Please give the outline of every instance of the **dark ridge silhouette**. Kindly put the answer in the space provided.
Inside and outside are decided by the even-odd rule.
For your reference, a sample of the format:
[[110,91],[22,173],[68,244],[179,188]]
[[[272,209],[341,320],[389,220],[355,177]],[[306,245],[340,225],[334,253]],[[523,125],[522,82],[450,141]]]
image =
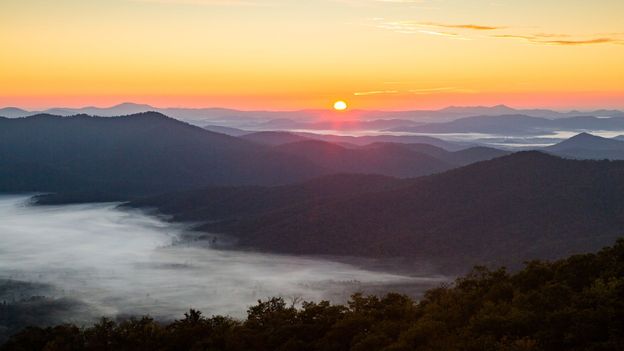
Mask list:
[[[40,203],[66,203],[100,201],[121,201],[158,193],[178,191],[206,186],[275,185],[299,182],[326,174],[341,173],[377,174],[398,177],[413,177],[440,172],[470,162],[490,158],[493,152],[480,156],[475,152],[465,159],[461,153],[439,152],[444,158],[437,158],[434,146],[420,146],[429,152],[419,152],[415,146],[408,147],[398,144],[377,144],[364,147],[343,142],[348,139],[359,143],[379,139],[375,137],[339,137],[340,145],[287,133],[266,132],[238,138],[210,131],[179,121],[156,112],[148,112],[118,117],[95,117],[87,115],[78,115],[66,117],[44,114],[12,119],[0,119],[0,191],[7,192],[36,192],[57,193],[39,198]],[[263,144],[279,143],[291,140],[304,140],[273,147]]]
[[450,169],[454,166],[431,156],[413,151],[397,144],[382,144],[372,147],[361,149],[346,148],[336,144],[315,140],[306,140],[278,146],[272,149],[277,152],[303,158],[325,169],[329,169],[343,173],[381,174],[398,177],[413,177],[435,173]]
[[557,144],[545,148],[544,150],[550,153],[564,157],[582,159],[607,159],[620,160],[624,159],[624,141],[600,137],[586,133],[581,133]]
[[[624,225],[624,162],[568,160],[538,152],[521,152],[438,174],[405,181],[391,189],[336,197],[317,202],[293,202],[292,206],[269,212],[242,217],[234,221],[218,221],[218,216],[210,217],[213,222],[202,225],[201,230],[230,234],[236,237],[241,245],[268,251],[299,254],[349,255],[375,257],[404,257],[438,263],[449,270],[459,270],[476,263],[508,264],[515,266],[527,259],[540,258],[555,258],[596,249],[612,243],[622,232]],[[152,206],[163,207],[167,200],[160,204],[152,202]]]
[[203,127],[203,128],[210,131],[218,133],[225,134],[230,136],[239,137],[251,133],[248,131],[236,128],[223,126],[213,125],[207,125]]
[[[104,116],[115,116],[145,112],[154,111],[186,120],[224,120],[237,118],[250,120],[257,119],[261,120],[282,119],[302,119],[317,118],[328,112],[324,110],[272,111],[244,111],[221,108],[157,108],[149,105],[126,102],[109,107],[57,108],[53,108],[43,111],[24,111],[29,115],[43,112],[64,115],[86,114]],[[368,110],[352,110],[348,112],[361,119],[367,120],[378,119],[390,119],[444,121],[470,116],[486,115],[493,116],[516,114],[547,118],[560,118],[582,116],[617,117],[624,117],[624,111],[612,110],[576,111],[562,112],[544,109],[516,109],[503,105],[494,106],[452,106],[437,110],[418,110],[396,111]]]
[[301,203],[319,204],[330,199],[368,192],[387,190],[400,186],[407,181],[389,177],[374,175],[337,174],[326,176],[311,180],[301,184],[272,187],[251,186],[239,187],[211,187],[141,199],[125,204],[124,207],[145,208],[156,208],[162,213],[172,216],[172,220],[197,222],[210,221],[237,220],[281,210]]
[[555,122],[549,119],[515,114],[510,115],[492,116],[478,116],[461,118],[453,121],[440,123],[434,123],[408,128],[396,128],[390,130],[397,131],[405,131],[425,133],[482,133],[505,134],[511,135],[516,134],[524,134],[543,133],[544,130],[553,126]]
[[[403,147],[438,159],[455,166],[462,166],[481,161],[489,160],[501,156],[507,155],[511,152],[488,147],[472,147],[465,149],[451,152],[435,146],[427,144],[397,144]],[[373,143],[368,147],[376,147],[384,143]]]
[[318,140],[340,144],[347,144],[363,146],[378,142],[389,143],[419,143],[432,145],[446,150],[453,151],[464,149],[469,146],[459,143],[451,142],[429,136],[419,135],[382,135],[360,136],[348,136],[321,134],[308,133],[296,133],[309,139]]
[[263,131],[261,132],[257,132],[246,134],[241,136],[243,139],[262,144],[274,146],[301,141],[310,140],[309,138],[298,135],[296,133],[275,131]]
[[0,116],[8,118],[14,118],[27,116],[33,113],[31,113],[25,110],[19,108],[13,107],[6,107],[0,109]]
[[354,136],[347,136],[328,134],[320,134],[304,132],[274,131],[264,131],[262,132],[255,132],[242,136],[245,139],[264,144],[269,145],[277,146],[282,144],[308,140],[318,140],[332,143],[352,148],[377,143],[416,143],[427,144],[448,150],[456,151],[469,147],[461,144],[446,141],[433,137],[417,135],[386,135]]
[[[320,169],[296,157],[272,152],[267,148],[233,137],[208,131],[165,116],[155,111],[128,116],[100,118],[83,115],[65,117],[43,114],[22,118],[0,120],[0,177],[14,180],[1,183],[5,191],[68,191],[79,192],[87,190],[130,195],[169,191],[213,184],[274,184],[287,183],[317,176],[323,173]],[[49,175],[60,180],[42,182],[42,177]],[[22,168],[18,166],[27,163],[27,167]],[[42,171],[35,172],[36,167]]]
[[624,118],[621,114],[617,114],[613,117],[602,118],[591,116],[579,116],[551,119],[520,114],[505,114],[496,116],[486,115],[460,118],[449,122],[435,123],[431,123],[418,126],[401,126],[388,129],[392,131],[404,131],[424,133],[484,133],[506,135],[525,135],[542,134],[559,130],[611,130],[615,131],[624,130]]

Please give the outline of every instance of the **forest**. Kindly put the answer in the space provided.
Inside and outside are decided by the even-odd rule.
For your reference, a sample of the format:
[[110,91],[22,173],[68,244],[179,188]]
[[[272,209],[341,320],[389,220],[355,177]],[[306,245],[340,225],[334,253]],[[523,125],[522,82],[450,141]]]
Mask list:
[[[277,297],[262,301],[249,308],[246,319],[238,320],[224,316],[205,316],[199,311],[191,309],[182,319],[169,322],[158,321],[147,316],[122,320],[103,319],[91,326],[83,327],[69,324],[43,328],[30,327],[14,335],[1,347],[0,351],[23,350],[215,350],[230,351],[254,350],[261,351],[382,350],[386,351],[425,350],[507,351],[516,350],[601,350],[624,350],[624,239],[620,239],[612,246],[595,253],[576,255],[556,261],[530,261],[520,271],[510,272],[504,268],[492,269],[477,267],[451,284],[430,290],[419,301],[404,295],[390,293],[382,297],[354,294],[345,305],[331,304],[327,301],[305,302]],[[9,314],[4,305],[1,315],[6,318]]]

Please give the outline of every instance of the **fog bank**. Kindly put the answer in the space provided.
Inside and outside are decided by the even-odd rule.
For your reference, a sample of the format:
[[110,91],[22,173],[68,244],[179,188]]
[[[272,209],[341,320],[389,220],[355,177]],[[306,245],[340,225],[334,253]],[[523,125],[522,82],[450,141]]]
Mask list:
[[[183,226],[168,223],[142,213],[117,209],[115,204],[98,204],[59,206],[30,206],[27,196],[0,196],[0,279],[32,283],[29,288],[41,286],[39,294],[58,299],[77,301],[88,307],[90,316],[81,316],[86,319],[104,315],[113,316],[121,314],[147,314],[163,318],[176,318],[191,307],[201,310],[207,315],[220,314],[242,317],[249,305],[272,296],[301,297],[307,300],[329,299],[336,302],[342,301],[352,292],[369,287],[410,285],[421,290],[443,282],[443,277],[410,277],[398,274],[371,271],[346,264],[326,260],[235,251],[225,251],[202,247],[180,239],[186,233]],[[2,298],[6,300],[24,298],[10,295],[26,294],[10,290]]]

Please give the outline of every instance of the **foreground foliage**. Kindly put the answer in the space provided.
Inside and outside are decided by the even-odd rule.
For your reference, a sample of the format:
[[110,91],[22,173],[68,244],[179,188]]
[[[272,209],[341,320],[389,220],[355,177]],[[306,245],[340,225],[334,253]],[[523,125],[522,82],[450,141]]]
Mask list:
[[147,317],[119,322],[104,319],[92,327],[80,328],[73,325],[63,325],[47,328],[28,328],[12,337],[0,350],[284,350],[368,350],[402,351],[408,350],[624,350],[624,240],[620,240],[612,247],[606,248],[596,254],[577,255],[557,262],[529,262],[522,271],[512,274],[503,269],[493,270],[478,267],[451,286],[431,290],[418,302],[400,294],[389,294],[384,297],[354,295],[346,305],[333,305],[327,302],[304,302],[299,308],[289,305],[280,297],[261,302],[249,309],[246,320],[240,321],[220,316],[207,318],[193,309],[182,319],[165,325]]

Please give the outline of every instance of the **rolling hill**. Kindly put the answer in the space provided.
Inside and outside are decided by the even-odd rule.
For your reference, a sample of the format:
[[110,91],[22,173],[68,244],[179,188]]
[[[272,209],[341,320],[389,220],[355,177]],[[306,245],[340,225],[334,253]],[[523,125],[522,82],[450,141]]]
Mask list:
[[[417,144],[400,144],[403,146],[411,150],[431,156],[455,166],[462,166],[477,162],[488,160],[506,155],[508,155],[510,152],[493,148],[480,146],[472,147],[457,151],[450,151],[427,144]],[[374,146],[379,144],[370,144]]]
[[564,157],[582,159],[601,159],[624,160],[624,141],[600,137],[586,133],[581,133],[577,135],[554,145],[545,148],[544,150],[550,153]]
[[519,114],[504,114],[506,115],[494,116],[486,115],[460,118],[451,122],[433,123],[416,126],[395,127],[389,129],[390,131],[401,132],[434,133],[476,133],[506,135],[538,135],[561,130],[570,131],[600,130],[617,131],[624,130],[624,117],[618,114],[614,117],[579,116],[551,119]]
[[[60,194],[46,198],[49,203],[128,200],[139,196],[190,189],[207,186],[276,185],[298,182],[324,175],[338,173],[376,174],[399,177],[412,177],[440,172],[464,164],[451,157],[461,155],[439,149],[448,160],[399,144],[380,144],[362,147],[355,145],[347,147],[328,142],[308,139],[304,136],[279,132],[255,133],[238,138],[206,130],[154,112],[149,112],[119,117],[97,117],[82,115],[65,117],[43,114],[20,118],[0,118],[0,192],[48,192]],[[336,140],[377,140],[374,136]],[[434,145],[428,148],[439,150]]]
[[51,192],[56,191],[100,191],[104,193],[129,195],[169,191],[213,184],[278,184],[296,181],[323,174],[324,171],[298,158],[274,152],[244,140],[217,133],[210,132],[154,112],[128,116],[100,118],[83,115],[68,117],[49,115],[39,115],[23,118],[0,120],[0,180],[0,191],[10,192],[25,191]]
[[380,174],[397,177],[412,177],[440,172],[454,167],[453,165],[426,154],[413,151],[399,144],[379,144],[374,147],[360,148],[346,148],[336,144],[315,140],[307,140],[277,146],[271,149],[279,153],[295,156],[306,160],[324,169],[329,169],[341,173]]
[[259,132],[248,133],[240,136],[241,138],[257,143],[267,145],[276,146],[284,144],[297,142],[301,141],[312,140],[306,137],[302,136],[295,133],[279,131],[263,131]]
[[[537,152],[522,152],[488,161],[481,162],[440,174],[399,182],[389,181],[389,189],[374,188],[367,192],[340,194],[322,201],[307,201],[306,197],[283,202],[289,204],[267,212],[250,213],[233,219],[213,211],[205,219],[212,220],[199,228],[204,231],[229,234],[237,238],[241,246],[274,252],[297,254],[346,255],[373,257],[399,257],[436,263],[450,271],[464,268],[478,263],[519,265],[524,260],[539,258],[556,258],[575,253],[591,251],[612,243],[624,233],[624,162],[567,160]],[[262,203],[276,188],[266,188],[243,202]],[[152,207],[164,209],[169,200],[165,197],[151,203]],[[184,199],[177,198],[177,203],[185,203]]]

